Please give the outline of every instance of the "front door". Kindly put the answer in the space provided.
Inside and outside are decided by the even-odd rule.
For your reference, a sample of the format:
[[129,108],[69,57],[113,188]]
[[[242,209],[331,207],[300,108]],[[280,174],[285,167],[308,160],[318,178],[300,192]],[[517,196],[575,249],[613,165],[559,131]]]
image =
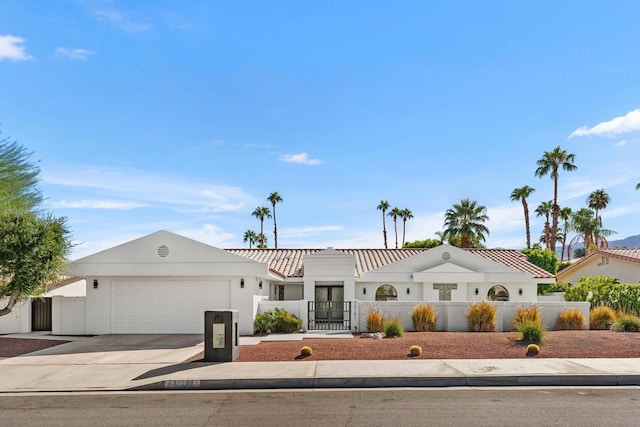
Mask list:
[[344,288],[341,286],[316,286],[315,291],[315,314],[316,320],[343,320],[344,312],[343,306],[344,298]]

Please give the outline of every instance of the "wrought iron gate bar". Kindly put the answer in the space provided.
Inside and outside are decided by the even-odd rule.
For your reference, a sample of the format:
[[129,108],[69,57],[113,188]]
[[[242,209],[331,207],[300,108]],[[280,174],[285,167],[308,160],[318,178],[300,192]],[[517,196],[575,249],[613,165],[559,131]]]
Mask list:
[[308,330],[351,330],[351,301],[308,301]]

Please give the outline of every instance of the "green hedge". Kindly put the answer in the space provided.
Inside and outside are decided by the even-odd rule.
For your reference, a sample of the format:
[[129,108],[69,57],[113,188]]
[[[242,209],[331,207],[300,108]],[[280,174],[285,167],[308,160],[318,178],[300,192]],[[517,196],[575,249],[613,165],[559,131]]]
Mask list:
[[590,277],[581,277],[577,284],[570,287],[566,290],[564,296],[566,301],[587,301],[591,303],[591,307],[603,305],[611,308],[619,312],[639,316],[640,314],[640,283],[630,284],[619,283],[617,279],[604,276],[594,276]]

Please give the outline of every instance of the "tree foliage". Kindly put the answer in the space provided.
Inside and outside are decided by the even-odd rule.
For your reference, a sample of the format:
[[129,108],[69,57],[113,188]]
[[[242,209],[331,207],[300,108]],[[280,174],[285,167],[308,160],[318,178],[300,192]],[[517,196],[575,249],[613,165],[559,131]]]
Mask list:
[[433,248],[442,245],[442,242],[438,239],[430,239],[428,238],[424,240],[418,240],[411,242],[406,242],[403,247],[404,248]]
[[540,249],[536,248],[534,249],[523,249],[521,252],[527,255],[527,260],[533,264],[545,270],[554,275],[557,273],[558,265],[558,261],[557,257],[551,250],[547,249]]
[[37,296],[44,292],[47,284],[57,282],[65,262],[65,257],[68,253],[70,248],[69,239],[69,231],[64,218],[60,219],[49,216],[43,218],[32,212],[24,212],[6,211],[0,214],[0,299],[8,298],[6,306],[0,309],[0,315],[9,314],[16,303],[31,296]]
[[586,276],[580,278],[577,284],[570,287],[565,291],[565,301],[587,301],[591,303],[591,307],[606,306],[623,313],[633,315],[640,315],[640,283],[628,284],[619,283],[618,279],[604,276]]
[[25,211],[31,210],[37,207],[42,201],[42,196],[37,186],[40,169],[30,161],[31,153],[16,142],[10,142],[8,138],[0,139],[0,208],[4,211],[8,210]]
[[475,200],[463,199],[460,202],[455,204],[445,212],[445,216],[443,237],[447,239],[450,244],[458,246],[458,241],[461,248],[481,247],[481,242],[484,242],[486,237],[490,232],[484,223],[490,219],[486,214],[486,207],[478,204]]

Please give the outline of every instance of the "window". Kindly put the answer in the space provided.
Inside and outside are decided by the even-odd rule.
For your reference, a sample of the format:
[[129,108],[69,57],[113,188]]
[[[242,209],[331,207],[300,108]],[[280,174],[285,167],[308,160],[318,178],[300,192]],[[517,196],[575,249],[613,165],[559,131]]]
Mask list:
[[494,285],[494,286],[490,288],[487,295],[490,300],[495,301],[509,301],[509,294],[506,288],[501,285]]
[[385,284],[377,288],[375,298],[376,301],[397,301],[397,291],[395,287],[389,284]]

